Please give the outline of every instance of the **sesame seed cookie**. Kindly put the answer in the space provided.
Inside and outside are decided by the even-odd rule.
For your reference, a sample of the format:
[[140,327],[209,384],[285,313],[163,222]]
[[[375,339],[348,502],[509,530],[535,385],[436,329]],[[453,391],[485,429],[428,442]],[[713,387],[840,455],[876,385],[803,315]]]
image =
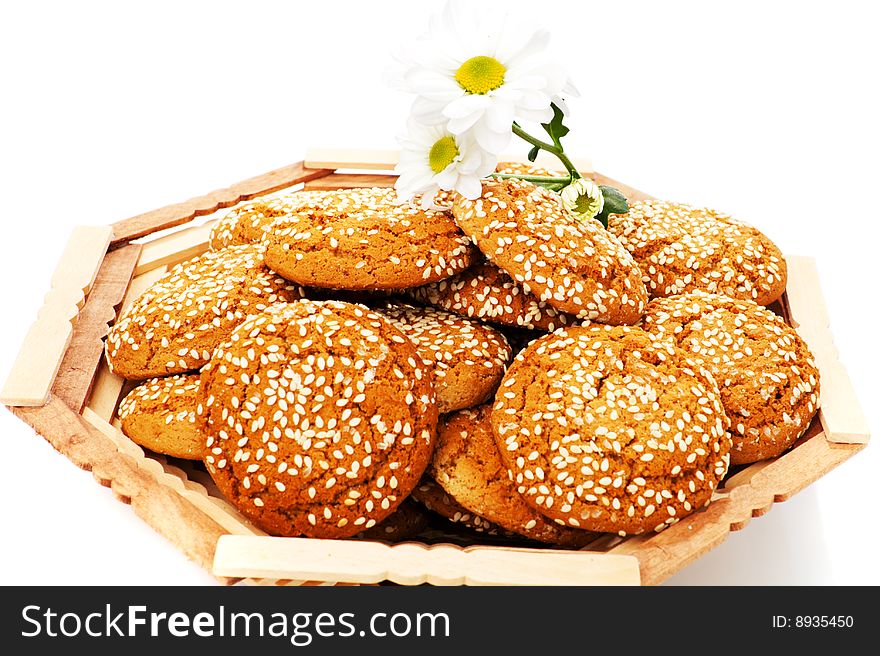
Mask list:
[[429,471],[434,480],[458,503],[475,514],[517,534],[542,542],[574,547],[583,546],[598,536],[589,532],[560,525],[539,513],[522,499],[503,464],[495,442],[490,421],[491,404],[463,410],[442,419],[438,431],[436,447]]
[[449,495],[444,490],[439,484],[428,476],[425,476],[412,492],[411,498],[421,504],[426,508],[451,522],[478,533],[492,536],[513,537],[516,535],[485,519],[476,515],[462,506]]
[[447,278],[467,268],[474,260],[475,250],[446,212],[422,210],[412,205],[398,203],[395,190],[383,188],[341,190],[328,193],[319,203],[275,221],[266,234],[266,264],[281,275],[302,285],[326,288],[357,290],[399,290]]
[[388,518],[418,482],[431,457],[437,420],[432,377],[413,344],[384,317],[356,304],[304,301],[276,304],[248,318],[215,350],[210,362],[202,371],[197,415],[206,436],[205,464],[221,492],[257,525],[273,535],[348,538]]
[[182,374],[168,377],[150,379],[134,388],[119,404],[118,415],[123,432],[136,443],[156,452],[179,458],[201,460],[206,438],[197,430],[195,413],[200,380],[198,374]]
[[639,266],[651,297],[663,297],[699,290],[757,302],[767,306],[782,295],[786,287],[787,273],[786,263],[778,247],[757,229],[714,210],[658,200],[647,200],[632,203],[627,214],[609,216],[609,229],[632,254]]
[[320,190],[313,191],[300,191],[264,200],[259,199],[238,205],[213,225],[209,237],[209,245],[212,250],[218,250],[229,246],[253,243],[259,243],[276,219],[292,214],[301,209],[322,199],[328,192]]
[[561,177],[568,174],[558,171],[552,170],[530,163],[507,161],[497,163],[496,172],[502,174],[517,175],[545,176],[550,177]]
[[639,321],[647,301],[647,293],[638,267],[629,252],[597,221],[580,221],[565,211],[559,195],[525,181],[510,179],[498,181],[483,181],[483,197],[472,201],[460,196],[454,201],[453,214],[458,224],[490,261],[506,271],[523,289],[559,310],[586,319],[612,324],[631,324]]
[[496,324],[551,331],[559,327],[579,323],[576,318],[560,311],[533,295],[526,292],[503,271],[490,263],[482,262],[451,278],[412,289],[407,291],[408,296],[419,302],[434,306],[463,316],[481,319]]
[[691,362],[684,351],[656,340],[640,328],[593,326],[562,329],[536,340],[516,357],[499,388],[491,419],[500,455],[522,497],[541,513],[563,525],[623,535],[661,529],[707,504],[728,467],[731,442],[719,392],[711,374]]
[[108,334],[105,346],[106,358],[111,370],[124,378],[138,380],[199,369],[209,361],[214,347],[222,341],[250,314],[258,312],[279,301],[299,299],[303,293],[301,289],[276,275],[264,265],[262,247],[254,245],[242,245],[208,253],[177,265],[146,291],[128,308],[122,312]]
[[377,310],[414,343],[424,361],[433,367],[438,411],[444,413],[479,405],[492,396],[501,380],[511,355],[511,349],[503,335],[489,326],[438,309],[417,307],[400,303],[389,303]]
[[643,328],[657,338],[674,344],[686,351],[712,373],[719,387],[722,403],[731,422],[732,439],[731,464],[744,464],[778,456],[789,447],[807,430],[819,404],[819,374],[807,345],[782,318],[756,303],[698,292],[656,300],[649,303]]
[[384,541],[389,542],[397,542],[413,538],[428,526],[428,517],[418,504],[406,498],[397,509],[397,510],[380,523],[354,536],[359,539]]

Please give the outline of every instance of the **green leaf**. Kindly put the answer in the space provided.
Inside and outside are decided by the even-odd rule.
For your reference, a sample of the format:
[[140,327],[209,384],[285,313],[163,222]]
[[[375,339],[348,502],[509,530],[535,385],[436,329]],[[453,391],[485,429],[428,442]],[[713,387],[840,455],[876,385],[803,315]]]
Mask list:
[[540,147],[539,146],[535,146],[529,151],[528,156],[528,160],[531,162],[535,162],[536,159],[540,151]]
[[628,204],[626,199],[620,191],[612,187],[602,185],[598,185],[603,195],[604,204],[603,209],[595,218],[601,222],[603,226],[607,229],[608,225],[608,216],[611,214],[624,214],[628,212]]
[[549,123],[541,124],[551,138],[555,146],[561,150],[562,148],[560,141],[564,137],[569,133],[570,129],[563,124],[564,116],[561,110],[554,104],[552,103],[553,117]]

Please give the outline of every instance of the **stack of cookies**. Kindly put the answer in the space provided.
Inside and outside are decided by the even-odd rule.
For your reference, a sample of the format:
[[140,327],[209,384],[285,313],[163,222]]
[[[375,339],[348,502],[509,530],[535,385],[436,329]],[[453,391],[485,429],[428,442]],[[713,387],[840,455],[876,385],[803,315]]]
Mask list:
[[772,242],[754,228],[713,211],[658,201],[636,202],[626,215],[611,216],[608,228],[567,214],[557,194],[521,180],[486,180],[480,199],[454,198],[451,209],[431,211],[400,204],[390,188],[303,192],[239,205],[213,226],[208,253],[173,268],[119,316],[106,341],[106,357],[113,372],[139,383],[119,405],[120,426],[130,438],[155,452],[202,461],[222,493],[256,525],[272,535],[400,540],[419,534],[430,514],[479,535],[579,548],[603,533],[630,535],[659,530],[706,506],[731,466],[779,456],[807,430],[818,405],[819,376],[805,343],[767,307],[786,289],[785,260]]

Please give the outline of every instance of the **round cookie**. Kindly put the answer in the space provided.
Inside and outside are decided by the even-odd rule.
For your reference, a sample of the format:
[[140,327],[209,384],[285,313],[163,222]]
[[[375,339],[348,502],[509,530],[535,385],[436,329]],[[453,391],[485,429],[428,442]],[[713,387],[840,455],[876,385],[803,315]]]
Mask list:
[[451,522],[462,526],[475,532],[493,536],[515,537],[515,535],[466,509],[445,492],[441,486],[428,476],[425,476],[412,492],[411,498],[418,502],[428,509]]
[[414,343],[424,361],[433,367],[437,405],[441,414],[478,405],[490,397],[497,389],[511,355],[511,350],[504,336],[493,328],[457,315],[433,308],[416,307],[400,303],[389,303],[377,310]]
[[210,362],[202,371],[197,415],[207,439],[204,461],[219,489],[254,523],[273,535],[333,538],[350,537],[388,518],[418,482],[431,457],[437,420],[432,377],[413,344],[385,318],[358,305],[334,302],[301,301],[275,305],[248,318],[215,350]]
[[731,442],[719,392],[711,374],[692,363],[681,349],[657,341],[640,328],[593,326],[562,329],[538,339],[516,357],[497,392],[491,420],[500,455],[523,499],[544,515],[562,524],[594,531],[635,534],[664,528],[708,503],[716,486],[727,472]]
[[158,453],[179,458],[201,460],[206,438],[197,430],[195,413],[200,380],[198,374],[181,374],[167,377],[150,379],[136,387],[121,400],[117,413],[123,432],[136,443]]
[[757,229],[714,210],[658,200],[647,200],[632,203],[627,214],[609,216],[609,229],[632,254],[639,266],[651,297],[664,297],[697,290],[720,294],[768,305],[780,297],[786,288],[787,272],[785,260],[777,246]]
[[460,196],[453,203],[453,213],[457,223],[489,260],[507,272],[523,289],[559,310],[586,319],[611,324],[631,324],[639,321],[647,301],[647,293],[638,267],[629,253],[598,221],[580,221],[566,212],[558,195],[526,181],[509,179],[497,181],[484,181],[482,197],[472,201]]
[[275,221],[266,234],[266,263],[282,276],[306,286],[354,290],[399,290],[447,278],[467,268],[473,261],[476,251],[446,212],[422,210],[409,204],[398,204],[394,188],[343,189],[329,193],[317,204]]
[[712,373],[719,387],[722,403],[731,423],[732,446],[731,464],[744,464],[778,456],[789,447],[807,430],[819,404],[819,374],[807,346],[794,330],[773,312],[753,302],[699,292],[653,300],[648,306],[643,328],[657,338],[679,346]]
[[123,378],[139,380],[199,369],[210,360],[213,349],[222,341],[250,314],[258,312],[279,301],[294,300],[302,296],[302,290],[270,271],[264,264],[262,247],[254,245],[242,245],[208,253],[177,265],[122,312],[109,332],[105,347],[107,361],[112,371]]
[[561,177],[568,174],[558,171],[554,171],[538,165],[531,163],[507,161],[497,163],[496,172],[502,174],[517,175],[543,176],[548,177]]
[[434,480],[459,504],[476,514],[510,531],[541,542],[563,545],[569,547],[581,547],[598,537],[588,531],[562,526],[544,516],[529,505],[520,497],[503,464],[494,439],[490,419],[492,408],[489,404],[460,411],[443,419],[438,430],[436,447],[429,471]]
[[428,525],[428,517],[415,502],[405,499],[397,509],[397,510],[380,523],[354,536],[356,539],[374,540],[390,542],[398,542],[412,538],[419,534]]
[[482,262],[451,278],[408,290],[407,295],[417,301],[468,317],[476,318],[503,325],[550,331],[579,322],[576,318],[560,311],[531,294],[526,292],[503,271],[490,263]]
[[301,209],[322,199],[328,192],[320,190],[314,191],[300,191],[274,198],[253,200],[235,207],[223,217],[212,227],[209,237],[209,245],[212,250],[218,250],[230,246],[260,242],[274,221],[278,218],[292,214]]

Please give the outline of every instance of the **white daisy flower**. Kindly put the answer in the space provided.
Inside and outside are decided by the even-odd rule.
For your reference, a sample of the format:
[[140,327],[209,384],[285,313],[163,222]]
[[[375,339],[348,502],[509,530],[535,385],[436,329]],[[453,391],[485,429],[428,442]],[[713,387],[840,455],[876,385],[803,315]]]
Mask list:
[[472,136],[453,134],[442,126],[423,125],[411,120],[408,125],[408,134],[398,139],[401,146],[400,160],[395,169],[399,174],[395,187],[402,202],[410,201],[415,195],[421,195],[421,206],[426,209],[434,207],[434,198],[438,191],[456,191],[469,199],[477,199],[482,193],[481,179],[495,170],[497,158],[478,147]]
[[434,125],[446,125],[451,134],[458,135],[471,131],[480,147],[493,153],[499,153],[509,144],[512,126],[513,121],[546,123],[552,119],[551,103],[556,102],[561,110],[565,107],[563,96],[578,95],[562,67],[552,60],[548,51],[549,37],[548,31],[528,29],[515,25],[504,16],[475,14],[472,7],[450,0],[440,14],[432,17],[428,32],[399,58],[401,66],[395,78],[401,89],[418,95],[413,105],[413,117],[423,123]]
[[560,191],[564,207],[579,219],[586,220],[595,218],[604,209],[604,197],[600,188],[592,180],[584,178],[578,178]]

